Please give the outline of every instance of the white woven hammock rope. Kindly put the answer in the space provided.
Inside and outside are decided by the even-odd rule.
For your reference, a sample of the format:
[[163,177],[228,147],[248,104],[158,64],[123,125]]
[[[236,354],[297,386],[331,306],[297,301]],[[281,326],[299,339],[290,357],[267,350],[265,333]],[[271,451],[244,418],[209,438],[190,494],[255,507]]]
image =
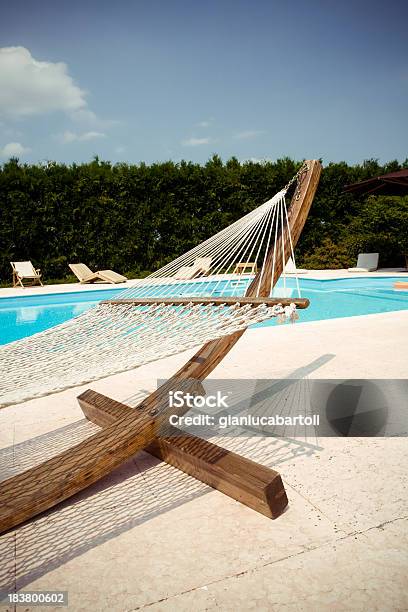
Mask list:
[[[261,281],[265,265],[264,254],[277,239],[285,226],[289,230],[284,190],[276,196],[241,219],[155,273],[137,282],[114,299],[169,298],[189,295],[210,297],[237,296],[237,302],[231,305],[187,303],[181,306],[159,303],[143,306],[105,302],[66,322],[34,335],[0,347],[0,406],[5,406],[52,393],[135,368],[139,366],[195,347],[208,341],[226,336],[273,317],[278,317],[278,321],[295,320],[297,316],[295,304],[283,307],[279,304],[274,306],[240,304],[238,296],[243,295],[250,279],[244,281],[231,273],[238,262],[255,262],[261,272]],[[197,257],[206,257],[211,263],[206,276],[186,281],[174,279],[174,275],[184,266],[193,266]],[[291,239],[291,257],[294,258]],[[274,250],[273,273],[276,254]]]

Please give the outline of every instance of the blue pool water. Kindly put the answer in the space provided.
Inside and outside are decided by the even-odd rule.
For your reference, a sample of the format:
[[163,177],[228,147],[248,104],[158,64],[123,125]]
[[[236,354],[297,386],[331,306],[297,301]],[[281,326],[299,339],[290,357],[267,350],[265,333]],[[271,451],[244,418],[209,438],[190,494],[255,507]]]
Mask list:
[[[393,283],[401,278],[393,277],[356,277],[332,280],[299,279],[302,297],[308,297],[311,303],[308,309],[299,312],[301,322],[403,310],[408,309],[408,292],[397,291],[393,290]],[[123,289],[112,288],[100,290],[26,296],[7,298],[0,298],[0,344],[6,344],[12,341],[26,337],[54,326],[80,314],[93,307],[101,300],[119,296]],[[173,295],[192,294],[193,287],[196,295],[200,295],[200,286],[208,292],[211,286],[207,280],[200,283],[184,283],[172,287]],[[224,283],[218,283],[217,293],[244,294],[246,281],[242,281],[238,286],[230,287],[226,293]],[[297,296],[295,278],[286,279],[286,296]],[[284,296],[283,279],[278,282],[275,292],[276,296]],[[157,296],[165,290],[162,286],[157,288]],[[272,325],[275,321],[269,321],[259,325]]]

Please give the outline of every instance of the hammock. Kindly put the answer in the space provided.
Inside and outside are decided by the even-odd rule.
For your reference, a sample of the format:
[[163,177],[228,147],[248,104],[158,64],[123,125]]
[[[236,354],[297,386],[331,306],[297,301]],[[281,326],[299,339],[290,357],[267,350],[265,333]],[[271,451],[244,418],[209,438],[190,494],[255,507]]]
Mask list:
[[[271,293],[297,243],[310,209],[320,176],[321,166],[317,160],[308,160],[286,188],[259,208],[180,258],[121,294],[119,299],[102,302],[97,308],[65,324],[33,337],[7,346],[0,350],[0,364],[4,370],[2,389],[8,403],[76,384],[91,377],[98,378],[184,349],[205,339],[210,338],[179,370],[133,409],[92,390],[86,390],[77,398],[85,416],[101,428],[86,439],[2,483],[0,494],[0,533],[11,528],[68,498],[105,476],[140,450],[145,449],[174,466],[270,517],[279,516],[288,503],[280,474],[198,438],[177,432],[178,443],[163,436],[174,408],[169,407],[169,392],[193,384],[192,390],[215,369],[243,334],[247,325],[269,317],[296,318],[295,305],[307,308],[308,300],[297,298],[276,298]],[[285,194],[291,183],[297,182],[288,212],[286,208]],[[231,266],[235,271],[250,268],[256,276],[229,275]],[[184,414],[189,407],[178,408],[178,414]]]
[[[201,343],[226,336],[272,317],[278,317],[280,322],[297,318],[296,303],[305,308],[307,300],[284,300],[259,298],[262,284],[274,277],[277,252],[282,261],[294,256],[285,194],[299,172],[286,187],[272,198],[245,216],[146,278],[139,280],[111,300],[104,301],[94,308],[64,323],[32,336],[0,347],[0,368],[3,374],[0,383],[0,406],[21,402],[128,370],[155,360],[191,349]],[[253,280],[253,276],[232,274],[237,264],[250,261],[259,271],[256,291],[250,293],[260,299],[244,300],[243,296]],[[268,263],[266,256],[273,246],[273,261]],[[194,262],[206,260],[205,270]],[[289,240],[279,240],[285,231],[289,234]],[[284,243],[291,245],[289,254],[284,252]],[[285,274],[283,294],[287,293]],[[297,294],[300,299],[300,289],[297,281]]]

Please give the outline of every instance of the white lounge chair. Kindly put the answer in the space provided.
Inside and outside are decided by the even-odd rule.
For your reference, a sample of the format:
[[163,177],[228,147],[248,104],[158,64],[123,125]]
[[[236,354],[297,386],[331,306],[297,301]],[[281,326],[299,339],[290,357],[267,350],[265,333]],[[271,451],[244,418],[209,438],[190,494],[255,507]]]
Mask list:
[[348,272],[369,272],[377,270],[378,266],[379,257],[379,253],[361,253],[358,255],[357,266],[350,269],[349,267]]
[[289,257],[284,269],[284,274],[289,275],[293,274],[294,275],[307,273],[309,271],[306,269],[301,269],[296,267],[292,257]]
[[69,266],[72,271],[81,283],[110,283],[114,284],[128,281],[126,277],[111,270],[103,270],[94,272],[86,265],[82,263],[78,263],[76,264],[69,264]]
[[13,270],[13,287],[17,287],[19,285],[24,288],[24,280],[30,281],[26,284],[31,287],[37,283],[43,286],[41,279],[41,274],[40,269],[35,269],[30,261],[25,261],[21,262],[10,262]]
[[178,280],[190,280],[198,276],[205,276],[209,274],[211,263],[212,257],[203,257],[201,258],[196,258],[192,266],[184,266],[179,269],[172,277]]

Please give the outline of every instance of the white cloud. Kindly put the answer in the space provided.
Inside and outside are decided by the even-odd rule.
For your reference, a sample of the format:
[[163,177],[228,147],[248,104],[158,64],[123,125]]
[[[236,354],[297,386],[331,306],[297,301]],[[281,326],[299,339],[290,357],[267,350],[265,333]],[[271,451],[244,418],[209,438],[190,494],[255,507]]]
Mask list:
[[78,135],[78,140],[82,141],[86,141],[93,140],[106,137],[106,134],[101,132],[95,131],[89,131]]
[[263,130],[246,130],[248,131],[244,131],[236,133],[235,136],[236,139],[250,139],[255,138],[260,135],[265,133],[265,131]]
[[198,138],[192,137],[190,138],[182,141],[182,145],[185,146],[199,146],[208,144],[212,143],[210,138]]
[[62,111],[68,113],[73,113],[86,108],[85,91],[79,87],[68,73],[66,64],[59,62],[40,61],[33,58],[29,50],[24,47],[0,47],[0,114],[16,117],[22,117],[54,111]]
[[75,121],[79,123],[95,124],[98,120],[96,114],[92,111],[86,108],[82,108],[71,113],[71,118]]
[[126,151],[126,147],[119,145],[120,146],[115,147],[114,151],[116,152],[114,153],[120,154],[124,153]]
[[36,60],[26,47],[0,47],[0,115],[9,118],[22,118],[57,111],[63,112],[83,130],[93,130],[89,134],[98,132],[120,123],[119,121],[99,118],[87,105],[85,90],[79,87],[68,73],[68,69],[65,63]]
[[205,120],[201,121],[196,124],[197,127],[204,128],[208,127],[213,123],[214,119],[212,118],[208,120]]
[[58,137],[63,144],[68,144],[74,142],[84,142],[98,139],[107,137],[105,133],[94,131],[90,131],[82,133],[75,133],[70,131],[66,131]]
[[17,156],[21,156],[31,151],[31,149],[27,147],[24,147],[21,143],[17,142],[11,142],[6,144],[3,148],[0,149],[0,155],[5,158],[8,158]]
[[108,128],[122,123],[118,120],[106,119],[102,119],[97,116],[94,112],[86,108],[75,111],[70,114],[70,118],[78,124],[82,124],[84,126],[92,127],[97,130]]

